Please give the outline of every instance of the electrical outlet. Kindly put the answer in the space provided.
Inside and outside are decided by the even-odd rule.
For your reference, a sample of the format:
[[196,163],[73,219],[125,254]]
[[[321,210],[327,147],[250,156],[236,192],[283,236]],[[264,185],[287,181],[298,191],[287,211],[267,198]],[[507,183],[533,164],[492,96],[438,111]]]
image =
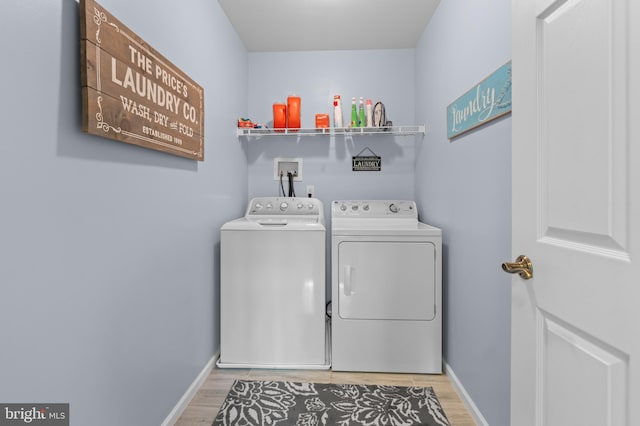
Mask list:
[[314,198],[315,194],[314,185],[307,185],[306,188],[306,193],[308,198]]
[[288,179],[288,173],[292,173],[294,177],[294,181],[302,181],[302,158],[274,158],[274,173],[273,180],[279,180],[282,174],[283,179]]

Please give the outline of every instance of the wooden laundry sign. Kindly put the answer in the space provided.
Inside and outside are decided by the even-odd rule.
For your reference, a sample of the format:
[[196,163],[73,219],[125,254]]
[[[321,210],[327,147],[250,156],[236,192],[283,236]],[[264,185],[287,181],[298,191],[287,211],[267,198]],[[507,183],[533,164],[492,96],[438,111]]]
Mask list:
[[[352,157],[352,171],[381,171],[381,157],[376,155],[371,149],[367,147],[358,154]],[[367,150],[374,155],[368,156],[364,156],[360,154]]]
[[197,160],[204,160],[204,91],[201,87],[93,0],[80,0],[81,37],[81,67],[83,107],[83,131],[108,138]]
[[511,112],[511,61],[509,61],[456,100],[447,107],[447,137],[451,139],[495,119]]

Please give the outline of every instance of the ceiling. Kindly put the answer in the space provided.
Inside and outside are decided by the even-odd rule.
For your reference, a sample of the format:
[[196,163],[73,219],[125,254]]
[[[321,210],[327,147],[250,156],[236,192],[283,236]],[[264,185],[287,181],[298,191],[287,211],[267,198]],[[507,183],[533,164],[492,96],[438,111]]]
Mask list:
[[217,0],[249,52],[282,51],[388,49],[414,48],[436,8],[440,0]]

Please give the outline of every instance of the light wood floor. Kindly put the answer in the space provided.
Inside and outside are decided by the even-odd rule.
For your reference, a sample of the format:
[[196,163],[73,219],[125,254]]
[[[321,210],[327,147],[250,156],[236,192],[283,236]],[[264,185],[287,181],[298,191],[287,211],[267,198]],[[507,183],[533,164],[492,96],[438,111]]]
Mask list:
[[250,369],[220,369],[214,368],[174,426],[211,425],[232,384],[236,379],[290,381],[324,383],[373,384],[407,386],[432,386],[452,426],[476,426],[476,424],[450,382],[446,375],[400,374],[343,372],[307,370],[272,370]]

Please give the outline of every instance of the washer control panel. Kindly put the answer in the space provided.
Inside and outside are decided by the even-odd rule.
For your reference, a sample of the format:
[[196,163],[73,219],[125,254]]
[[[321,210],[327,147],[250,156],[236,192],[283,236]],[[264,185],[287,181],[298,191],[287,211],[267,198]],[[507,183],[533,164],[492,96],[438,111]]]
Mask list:
[[417,219],[417,209],[414,201],[398,200],[340,200],[332,202],[332,217],[337,218],[408,218]]
[[262,216],[269,215],[280,216],[299,215],[320,216],[321,202],[317,199],[313,198],[291,197],[259,197],[251,200],[247,210],[246,216]]

